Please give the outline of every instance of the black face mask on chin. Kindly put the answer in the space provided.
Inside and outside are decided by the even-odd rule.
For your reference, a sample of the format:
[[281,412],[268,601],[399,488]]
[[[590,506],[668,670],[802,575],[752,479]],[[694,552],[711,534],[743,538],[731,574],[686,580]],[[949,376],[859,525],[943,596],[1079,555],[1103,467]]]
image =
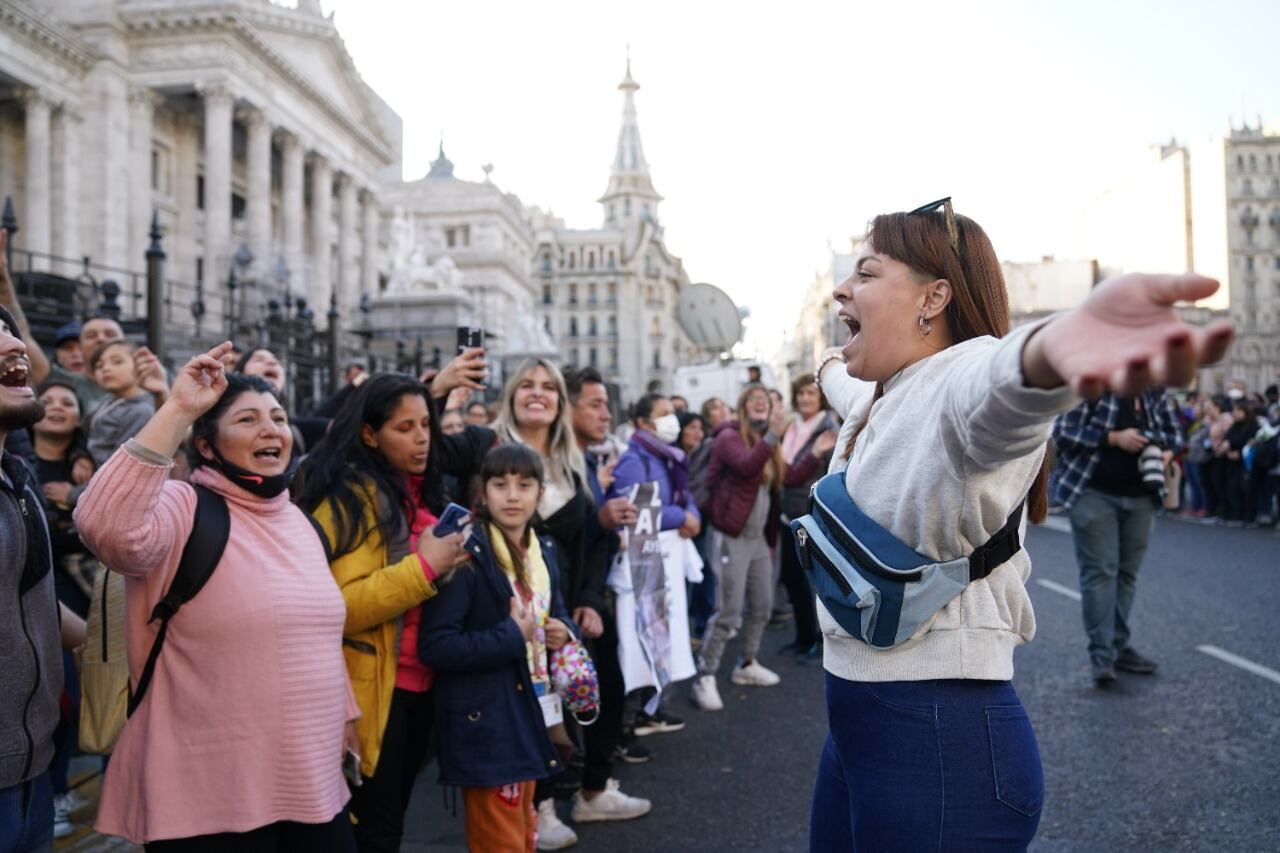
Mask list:
[[210,448],[214,458],[209,461],[211,466],[220,471],[238,486],[258,497],[265,499],[271,499],[286,491],[300,464],[299,456],[292,452],[287,469],[283,473],[274,475],[261,475],[229,462],[215,449]]

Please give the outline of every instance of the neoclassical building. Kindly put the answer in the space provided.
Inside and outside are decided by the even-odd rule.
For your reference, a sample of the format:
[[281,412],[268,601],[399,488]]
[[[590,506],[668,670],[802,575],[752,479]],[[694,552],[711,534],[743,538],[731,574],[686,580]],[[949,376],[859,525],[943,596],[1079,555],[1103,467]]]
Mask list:
[[442,145],[426,177],[387,186],[381,200],[387,247],[382,285],[373,301],[374,323],[382,332],[374,347],[382,354],[391,354],[403,328],[423,337],[425,350],[452,353],[458,325],[484,328],[491,369],[491,386],[500,387],[504,374],[526,357],[556,357],[559,352],[534,310],[536,295],[531,273],[535,237],[521,199],[500,189],[490,179],[491,166],[486,166],[483,182],[458,179]]
[[657,210],[662,199],[654,187],[641,142],[634,99],[639,86],[632,77],[629,64],[619,89],[625,95],[622,120],[607,187],[600,199],[603,223],[594,229],[573,229],[549,214],[534,212],[532,222],[535,233],[534,278],[540,290],[538,305],[548,331],[558,343],[563,363],[572,366],[593,366],[618,385],[623,402],[633,401],[651,388],[671,391],[671,373],[677,365],[691,361],[697,353],[676,319],[676,308],[681,289],[690,282],[681,260],[667,249]]
[[[15,241],[20,260],[55,271],[82,256],[126,279],[144,269],[149,224],[155,211],[164,230],[170,280],[189,291],[199,284],[207,314],[219,317],[226,306],[226,282],[234,265],[242,283],[268,279],[311,302],[321,323],[332,292],[346,311],[378,287],[381,187],[401,180],[401,120],[359,76],[330,17],[322,17],[317,0],[299,0],[295,9],[260,0],[0,0],[0,193],[13,196],[21,225]],[[247,311],[254,306],[242,301],[233,310]]]

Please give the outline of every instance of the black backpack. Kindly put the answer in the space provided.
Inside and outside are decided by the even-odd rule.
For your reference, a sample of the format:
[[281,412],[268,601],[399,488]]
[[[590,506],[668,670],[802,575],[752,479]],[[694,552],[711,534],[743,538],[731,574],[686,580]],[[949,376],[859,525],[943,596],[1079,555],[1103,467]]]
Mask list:
[[[222,556],[229,538],[230,524],[229,511],[224,498],[206,487],[192,483],[197,497],[192,529],[183,549],[179,562],[168,590],[152,611],[149,622],[160,621],[160,626],[148,657],[136,686],[130,690],[127,713],[131,717],[146,694],[161,650],[164,644],[169,622],[182,606],[196,596],[212,575]],[[312,515],[303,513],[316,531],[324,547],[326,558],[330,558],[330,548],[327,538]]]

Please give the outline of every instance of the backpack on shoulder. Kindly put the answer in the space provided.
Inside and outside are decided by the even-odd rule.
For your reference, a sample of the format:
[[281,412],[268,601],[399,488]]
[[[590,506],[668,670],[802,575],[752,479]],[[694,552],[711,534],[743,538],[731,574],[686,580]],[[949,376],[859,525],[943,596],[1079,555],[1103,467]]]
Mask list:
[[128,717],[136,711],[147,691],[172,618],[184,604],[194,598],[211,577],[225,549],[230,529],[229,513],[225,499],[203,486],[194,485],[197,499],[192,528],[167,592],[153,609],[149,621],[160,625],[137,685],[131,691],[125,638],[124,577],[116,577],[103,566],[95,582],[87,628],[88,638],[82,660],[82,691],[79,739],[82,751],[107,755],[112,751]]

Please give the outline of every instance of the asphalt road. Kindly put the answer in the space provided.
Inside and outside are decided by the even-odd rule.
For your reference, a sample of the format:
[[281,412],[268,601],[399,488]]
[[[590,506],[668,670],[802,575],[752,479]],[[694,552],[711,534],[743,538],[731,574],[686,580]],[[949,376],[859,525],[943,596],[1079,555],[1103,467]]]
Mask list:
[[[1047,796],[1035,851],[1251,851],[1280,849],[1280,684],[1197,649],[1206,645],[1273,670],[1280,670],[1280,536],[1268,531],[1210,527],[1161,518],[1141,573],[1133,620],[1133,645],[1162,664],[1155,677],[1124,676],[1114,690],[1098,691],[1090,682],[1078,602],[1068,595],[1077,588],[1077,571],[1064,519],[1028,534],[1034,568],[1030,590],[1039,623],[1036,641],[1016,651],[1016,684],[1035,726],[1044,762]],[[702,714],[689,706],[683,689],[671,707],[690,722],[685,731],[644,739],[656,755],[651,764],[619,767],[623,790],[652,799],[653,813],[637,821],[579,827],[580,851],[790,851],[807,849],[810,791],[826,729],[821,670],[779,660],[772,652],[790,639],[788,631],[769,631],[764,661],[784,675],[781,686],[770,689],[722,689],[727,708],[720,714]],[[431,767],[426,770],[415,791],[404,851],[462,851],[462,817],[446,810]]]

